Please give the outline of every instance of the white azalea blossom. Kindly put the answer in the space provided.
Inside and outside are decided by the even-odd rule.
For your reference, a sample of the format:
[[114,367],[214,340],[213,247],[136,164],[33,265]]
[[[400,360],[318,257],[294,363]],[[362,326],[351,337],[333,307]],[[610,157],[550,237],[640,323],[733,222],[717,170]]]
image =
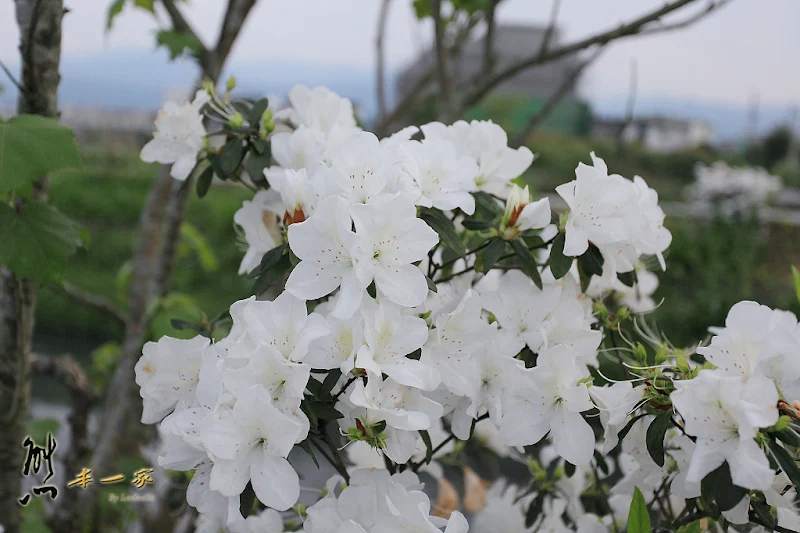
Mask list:
[[156,131],[153,139],[142,148],[140,155],[142,161],[150,163],[155,162],[166,164],[172,164],[170,175],[177,180],[185,181],[197,163],[197,157],[203,146],[206,139],[206,130],[203,123],[202,109],[211,99],[210,95],[204,90],[200,90],[196,93],[194,101],[180,105],[173,102],[167,102],[162,110],[158,114],[155,121]]

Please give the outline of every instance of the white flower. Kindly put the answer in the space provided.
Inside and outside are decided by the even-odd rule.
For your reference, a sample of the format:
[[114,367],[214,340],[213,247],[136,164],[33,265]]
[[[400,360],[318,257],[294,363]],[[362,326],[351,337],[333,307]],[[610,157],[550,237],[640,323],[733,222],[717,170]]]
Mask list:
[[352,223],[349,213],[349,203],[336,195],[325,199],[318,204],[314,216],[301,223],[292,224],[288,230],[289,245],[294,253],[301,261],[293,270],[286,284],[286,290],[297,297],[306,300],[312,300],[325,296],[341,286],[336,306],[332,312],[336,317],[349,318],[359,306],[366,285],[360,282],[356,276],[353,257],[356,252],[357,236],[351,231]]
[[410,141],[400,148],[406,156],[404,163],[404,171],[411,178],[413,190],[420,196],[416,201],[417,205],[436,208],[447,211],[459,208],[467,214],[472,215],[475,209],[475,199],[469,192],[477,189],[474,181],[478,174],[478,168],[474,159],[458,154],[454,145],[449,141],[437,139],[426,139],[422,142]]
[[305,126],[319,131],[327,135],[334,134],[338,132],[348,132],[357,130],[352,104],[349,100],[338,95],[326,87],[318,86],[311,89],[303,85],[295,85],[289,92],[289,100],[291,104],[291,108],[281,112],[280,116],[287,116],[296,126]]
[[359,282],[364,289],[374,280],[377,288],[386,298],[399,305],[406,307],[414,307],[422,303],[429,292],[425,276],[419,268],[413,264],[426,258],[428,251],[439,242],[438,234],[422,220],[416,217],[416,209],[408,197],[402,194],[398,194],[385,201],[364,205],[355,205],[350,208],[358,237],[358,258],[356,265]]
[[486,495],[486,506],[472,518],[470,533],[528,533],[534,531],[536,527],[525,527],[525,512],[523,508],[523,502],[516,502],[517,494],[521,491],[515,486],[505,487],[504,482],[500,481],[490,487]]
[[422,347],[428,336],[428,328],[424,320],[418,317],[404,314],[402,308],[383,298],[378,305],[372,299],[365,299],[362,309],[365,345],[358,350],[353,367],[362,368],[376,375],[386,374],[395,381],[401,384],[425,390],[434,390],[441,381],[435,372],[418,360],[405,357]]
[[656,274],[646,269],[642,262],[638,262],[633,266],[636,273],[636,281],[633,286],[625,285],[617,276],[613,269],[604,268],[602,276],[593,275],[586,290],[586,295],[594,298],[601,299],[611,294],[620,304],[625,306],[635,313],[644,313],[655,309],[656,304],[652,296],[660,284]]
[[602,450],[604,454],[608,453],[616,446],[619,441],[618,435],[628,422],[630,413],[641,401],[644,395],[644,387],[638,387],[634,388],[632,383],[625,382],[617,382],[610,386],[591,386],[588,393],[599,411],[599,416],[604,432],[605,440]]
[[740,376],[728,376],[718,371],[703,370],[692,380],[675,382],[676,391],[671,394],[673,404],[684,420],[686,433],[697,437],[696,445],[687,474],[687,481],[698,482],[726,461],[729,465],[733,482],[743,488],[763,490],[769,487],[774,474],[764,453],[754,439],[759,429],[771,426],[778,421],[777,404],[778,396],[774,383],[769,379],[759,376],[753,376],[744,382]]
[[273,166],[263,171],[268,180],[282,173],[287,169],[292,169],[296,170],[305,169],[313,174],[322,164],[324,160],[324,153],[327,147],[324,141],[324,136],[320,131],[303,126],[292,132],[281,132],[273,134],[270,139],[272,157],[279,166]]
[[481,317],[481,298],[475,291],[468,289],[461,299],[454,301],[457,305],[451,310],[444,308],[435,320],[435,326],[428,334],[428,338],[422,350],[421,362],[437,370],[444,385],[453,394],[466,397],[474,393],[475,385],[479,380],[480,370],[477,360],[473,357],[473,353],[481,349],[492,329]]
[[246,326],[246,341],[252,349],[259,344],[265,344],[277,350],[282,356],[291,361],[298,362],[306,355],[310,342],[329,333],[330,329],[322,316],[316,313],[308,314],[305,301],[299,299],[287,292],[283,292],[273,301],[262,301],[250,300],[243,309],[243,316]]
[[479,165],[479,173],[475,181],[478,188],[492,194],[505,195],[513,180],[521,175],[532,164],[534,157],[530,150],[524,146],[514,150],[507,146],[507,135],[501,127],[489,121],[478,121],[474,120],[470,122],[458,121],[449,127],[439,123],[431,123],[421,127],[426,139],[444,139],[453,142],[461,154],[472,157]]
[[201,90],[196,93],[194,101],[180,106],[173,102],[167,102],[156,118],[155,125],[157,130],[154,134],[154,138],[145,145],[141,151],[140,156],[141,160],[148,163],[156,162],[164,164],[173,163],[170,174],[173,178],[182,181],[186,179],[196,165],[197,155],[202,148],[206,135],[206,131],[203,122],[202,108],[211,100],[207,91]]
[[551,220],[551,213],[549,199],[544,198],[532,203],[528,185],[523,189],[516,185],[513,185],[506,203],[504,215],[502,221],[502,229],[506,234],[508,238],[513,238],[520,232],[531,229],[541,229],[550,224]]
[[237,272],[241,275],[249,273],[259,265],[264,254],[279,244],[280,240],[280,231],[278,225],[278,219],[283,212],[278,194],[272,190],[259,190],[250,201],[244,200],[242,207],[234,213],[233,221],[244,230],[244,237],[248,248]]
[[249,516],[244,520],[228,527],[232,533],[284,533],[284,525],[283,520],[278,512],[272,509],[265,509],[258,514]]
[[520,371],[521,384],[507,396],[500,431],[506,445],[514,446],[535,444],[550,432],[556,453],[574,465],[587,465],[594,451],[594,433],[580,413],[592,409],[587,387],[579,382],[589,374],[585,368],[581,369],[576,363],[578,355],[576,351],[565,344],[543,350],[538,356],[537,366],[525,372]]
[[241,394],[232,409],[222,409],[204,419],[201,430],[202,440],[214,462],[211,473],[210,488],[228,496],[235,496],[242,493],[249,480],[258,499],[265,505],[281,511],[288,509],[296,502],[299,495],[299,480],[296,472],[286,459],[301,431],[300,424],[283,414],[273,404],[269,393],[263,386],[255,386]]
[[697,348],[697,352],[724,372],[733,375],[740,375],[746,379],[756,374],[760,364],[770,358],[779,355],[771,343],[773,336],[773,312],[770,308],[751,301],[743,301],[734,305],[728,312],[725,328],[713,328],[714,335],[709,346]]
[[634,176],[633,182],[636,193],[637,208],[641,212],[643,223],[636,226],[637,232],[635,244],[638,252],[642,254],[656,255],[659,260],[662,270],[666,269],[665,261],[662,252],[668,248],[672,239],[671,233],[663,226],[665,214],[658,204],[658,193],[648,186],[644,179],[639,176]]
[[330,333],[315,340],[310,343],[308,353],[304,359],[305,363],[315,369],[327,369],[340,368],[344,374],[355,368],[355,359],[357,351],[364,343],[364,322],[360,313],[356,313],[347,319],[339,319],[330,312],[335,304],[331,302],[337,298],[333,298],[327,302],[318,305],[314,312],[322,313],[331,329]]
[[393,159],[388,156],[386,148],[382,146],[374,134],[366,132],[359,132],[326,153],[330,167],[323,172],[325,181],[328,185],[328,194],[338,194],[354,204],[366,204],[388,195],[387,185],[396,181],[396,175],[400,172],[395,167]]
[[362,381],[357,381],[348,399],[357,409],[350,412],[350,418],[360,418],[364,424],[374,424],[382,421],[386,421],[387,446],[385,453],[398,464],[407,462],[415,450],[418,437],[417,431],[429,429],[435,421],[441,418],[443,410],[441,405],[423,396],[420,390],[402,385],[388,377],[385,381],[378,375],[370,374],[365,387]]
[[517,339],[518,350],[526,345],[535,353],[549,346],[560,344],[566,344],[576,349],[580,357],[592,358],[602,338],[602,332],[590,329],[591,323],[582,304],[577,298],[579,291],[575,281],[569,275],[553,284],[547,283],[540,290],[528,276],[519,271],[509,271],[500,278],[497,291],[486,292],[483,296],[483,305],[485,309],[494,314],[501,327]]
[[165,336],[157,342],[149,342],[144,345],[142,355],[135,367],[135,378],[143,400],[142,422],[146,424],[158,422],[178,406],[178,409],[198,405],[195,394],[200,378],[200,373],[203,360],[210,343],[209,338],[197,336],[189,340],[177,339]]
[[570,256],[580,256],[587,250],[589,242],[599,246],[612,244],[627,240],[632,235],[627,223],[632,204],[635,200],[633,187],[630,182],[618,175],[609,176],[605,162],[592,153],[593,167],[580,162],[575,170],[576,180],[556,187],[557,193],[563,198],[570,208],[567,220],[564,254]]
[[303,222],[307,218],[312,215],[319,200],[323,195],[324,187],[319,180],[309,176],[307,170],[303,168],[298,170],[287,169],[280,172],[269,173],[268,180],[271,188],[279,194],[284,210],[282,218],[285,226],[295,223]]

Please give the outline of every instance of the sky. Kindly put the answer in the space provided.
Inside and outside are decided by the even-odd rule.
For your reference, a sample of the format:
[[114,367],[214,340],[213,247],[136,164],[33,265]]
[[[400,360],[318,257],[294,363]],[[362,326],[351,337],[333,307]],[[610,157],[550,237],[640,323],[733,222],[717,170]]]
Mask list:
[[[735,0],[688,29],[647,37],[636,37],[612,45],[584,76],[580,92],[597,105],[622,105],[628,92],[630,65],[633,58],[638,66],[638,98],[644,101],[656,98],[744,107],[756,96],[762,106],[789,107],[800,104],[800,71],[797,67],[800,37],[796,24],[800,21],[800,3],[796,0]],[[375,30],[380,0],[259,0],[247,21],[231,56],[231,64],[267,69],[274,60],[312,67],[371,70],[375,62],[374,48]],[[152,51],[156,29],[167,24],[163,13],[160,23],[147,13],[130,7],[118,17],[112,30],[106,34],[104,27],[108,0],[64,0],[70,11],[64,19],[64,58],[75,59],[113,58],[116,54]],[[663,4],[665,0],[562,0],[559,19],[564,41],[572,41],[630,20]],[[392,0],[385,48],[389,71],[396,72],[413,59],[431,39],[432,25],[416,20],[409,0]],[[214,40],[225,3],[221,0],[189,0],[183,12],[207,43]],[[503,0],[496,15],[500,23],[546,23],[550,10],[550,2],[538,0]],[[14,20],[13,1],[1,0],[0,5],[0,60],[13,66],[18,62],[18,33]],[[124,64],[119,68],[130,72],[136,65]],[[686,15],[697,9],[690,6]]]

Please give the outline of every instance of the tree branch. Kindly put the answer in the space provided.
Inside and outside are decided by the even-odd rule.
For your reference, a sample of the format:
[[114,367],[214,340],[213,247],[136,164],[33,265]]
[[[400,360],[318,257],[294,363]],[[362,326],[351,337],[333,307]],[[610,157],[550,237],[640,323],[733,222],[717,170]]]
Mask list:
[[434,21],[435,39],[436,66],[438,82],[440,90],[440,97],[439,102],[440,108],[439,112],[442,120],[448,124],[452,118],[453,94],[453,84],[449,68],[449,61],[448,52],[445,41],[445,24],[441,12],[442,0],[430,0],[431,6],[431,15]]
[[674,0],[660,8],[622,25],[615,29],[605,31],[572,43],[534,55],[518,62],[487,78],[481,75],[475,77],[471,83],[472,87],[467,93],[462,102],[462,109],[470,107],[482,99],[496,86],[529,68],[551,62],[595,45],[604,44],[630,36],[664,32],[684,27],[689,24],[699,20],[713,10],[706,9],[702,15],[696,15],[687,20],[678,23],[650,28],[645,27],[697,0]]
[[161,0],[164,7],[167,12],[174,29],[180,32],[190,34],[198,44],[198,60],[202,65],[208,60],[209,52],[198,35],[183,16],[173,0]]
[[549,48],[556,28],[560,9],[561,0],[553,0],[548,26],[544,34],[539,52],[540,55],[545,54]]
[[484,38],[483,61],[483,70],[487,75],[493,71],[495,61],[494,44],[496,28],[496,23],[495,16],[496,6],[499,0],[490,0],[486,15],[487,32]]
[[255,5],[256,0],[229,0],[220,30],[219,36],[211,58],[209,64],[203,67],[204,75],[216,82],[221,74],[225,63],[229,56],[233,46],[240,33],[249,13]]
[[[68,419],[70,430],[70,442],[63,464],[68,476],[80,471],[89,452],[88,427],[90,408],[97,399],[97,395],[89,380],[81,367],[72,356],[67,354],[56,357],[31,354],[31,373],[54,377],[68,389],[71,399],[71,411]],[[64,490],[63,495],[48,514],[47,521],[53,531],[74,531],[80,529],[81,512],[79,502],[80,494],[75,491]]]
[[96,309],[110,316],[123,325],[127,322],[128,316],[123,310],[119,309],[113,301],[102,296],[94,294],[79,288],[67,282],[60,285],[51,285],[62,292],[75,301],[82,304]]
[[13,74],[4,63],[0,60],[0,67],[5,73],[13,85],[21,92],[24,90],[20,83]]
[[581,63],[568,74],[564,79],[561,84],[547,100],[539,111],[530,117],[524,128],[519,132],[512,143],[512,145],[518,147],[524,144],[526,140],[535,130],[550,114],[558,104],[574,86],[583,71],[599,57],[605,45],[601,45],[588,59]]
[[391,0],[382,0],[376,32],[376,39],[375,43],[376,55],[376,83],[378,110],[378,122],[383,121],[387,112],[387,108],[385,86],[385,70],[384,39],[388,18],[389,9]]

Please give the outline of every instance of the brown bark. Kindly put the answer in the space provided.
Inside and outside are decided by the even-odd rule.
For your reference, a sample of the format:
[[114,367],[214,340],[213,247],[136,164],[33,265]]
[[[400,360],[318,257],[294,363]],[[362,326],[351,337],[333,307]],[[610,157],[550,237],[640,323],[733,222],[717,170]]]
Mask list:
[[[20,526],[21,469],[24,459],[23,441],[25,437],[30,400],[30,351],[36,306],[37,286],[31,281],[18,279],[6,269],[0,269],[0,417],[3,428],[0,434],[0,522],[8,533],[18,533]],[[17,22],[20,30],[20,49],[22,60],[21,86],[16,111],[21,114],[37,114],[54,118],[58,116],[57,98],[60,79],[59,69],[61,46],[61,23],[64,12],[62,0],[15,0]],[[35,183],[31,194],[34,198],[44,200],[47,196],[47,178],[43,177]]]

